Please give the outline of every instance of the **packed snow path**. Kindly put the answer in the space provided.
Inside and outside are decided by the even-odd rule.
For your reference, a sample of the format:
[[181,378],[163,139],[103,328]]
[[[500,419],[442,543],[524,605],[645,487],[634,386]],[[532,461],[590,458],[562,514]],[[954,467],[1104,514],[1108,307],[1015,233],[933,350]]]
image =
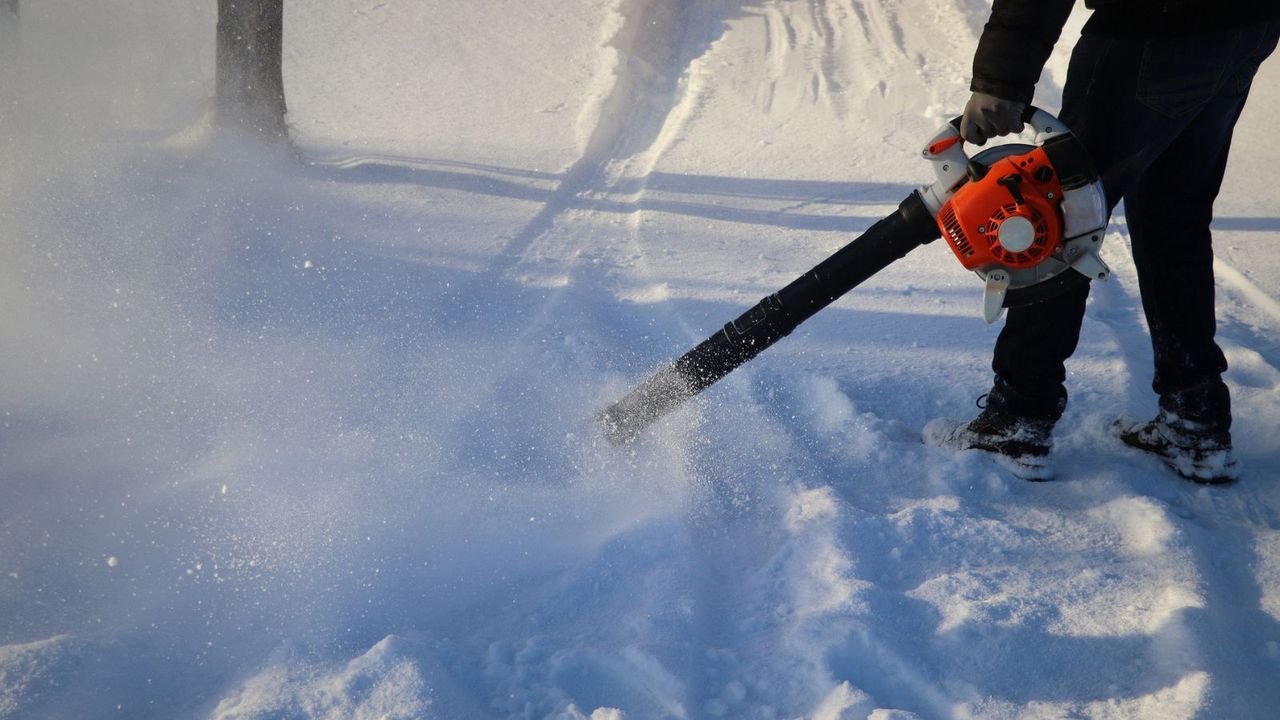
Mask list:
[[[1025,484],[981,456],[924,449],[918,431],[931,417],[975,413],[996,331],[979,319],[979,287],[938,244],[912,253],[624,450],[601,441],[594,415],[643,376],[849,240],[927,178],[918,144],[965,101],[969,56],[988,7],[977,0],[636,0],[475,3],[292,0],[287,6],[286,73],[293,133],[305,162],[190,132],[210,85],[211,10],[114,0],[89,8],[27,3],[22,25],[20,103],[0,134],[0,407],[0,718],[1029,718],[1268,718],[1280,701],[1280,367],[1276,198],[1280,149],[1267,120],[1280,111],[1280,68],[1265,66],[1241,127],[1217,222],[1221,340],[1228,355],[1244,481],[1230,488],[1195,488],[1107,437],[1112,416],[1151,414],[1150,359],[1122,215],[1113,224],[1105,254],[1117,277],[1095,288],[1080,351],[1070,364],[1072,403],[1057,433],[1057,482]],[[1075,18],[1041,85],[1040,103],[1054,109]]]

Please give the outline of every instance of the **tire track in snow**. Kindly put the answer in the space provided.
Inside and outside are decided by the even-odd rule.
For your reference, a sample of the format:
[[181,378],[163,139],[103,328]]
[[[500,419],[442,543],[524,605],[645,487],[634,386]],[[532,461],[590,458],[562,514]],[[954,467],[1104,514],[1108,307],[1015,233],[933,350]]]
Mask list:
[[[557,220],[571,208],[574,197],[608,192],[612,167],[663,142],[662,131],[673,108],[679,104],[681,86],[688,65],[715,39],[696,36],[703,27],[699,14],[706,14],[697,0],[620,0],[616,9],[618,23],[612,36],[605,44],[613,54],[610,86],[599,94],[597,103],[588,107],[579,119],[585,141],[581,157],[566,170],[564,177],[540,212],[511,240],[489,272],[500,275],[516,267],[537,243],[552,235]],[[570,262],[585,242],[581,241],[559,251],[559,258]]]
[[820,45],[817,49],[819,56],[813,82],[814,102],[825,98],[839,106],[840,94],[843,90],[843,84],[837,79],[838,53],[840,41],[838,25],[832,21],[830,4],[824,0],[810,0],[809,7],[810,21]]
[[[612,55],[607,86],[598,92],[598,102],[587,107],[578,121],[585,140],[581,156],[567,170],[540,210],[507,244],[475,282],[486,287],[523,266],[535,265],[539,253],[555,271],[547,297],[512,343],[514,348],[543,333],[565,296],[565,289],[577,285],[591,292],[601,291],[600,283],[584,270],[583,254],[589,248],[610,252],[604,241],[609,223],[592,222],[600,213],[578,209],[576,199],[608,196],[614,183],[627,167],[643,167],[632,199],[640,196],[654,162],[673,137],[666,131],[674,108],[680,107],[687,69],[724,29],[718,19],[724,7],[738,7],[739,0],[712,3],[705,0],[618,0],[615,10],[616,22],[604,44]],[[511,353],[494,375],[500,378],[510,373],[520,353]]]
[[[513,278],[525,284],[539,284],[547,288],[544,298],[509,342],[512,352],[504,353],[492,370],[490,387],[482,390],[477,407],[485,406],[502,385],[529,366],[523,348],[548,335],[548,329],[564,314],[557,311],[574,293],[602,293],[602,283],[588,271],[583,255],[591,247],[607,253],[600,230],[610,225],[594,221],[601,213],[577,208],[577,199],[609,194],[611,171],[648,151],[659,137],[673,106],[680,101],[681,80],[689,63],[714,39],[696,19],[707,19],[702,0],[617,0],[615,21],[603,43],[612,58],[604,67],[597,103],[586,108],[578,120],[584,140],[582,154],[567,170],[534,217],[507,244],[459,295],[483,297],[493,285],[506,281],[517,268],[537,265],[540,256],[554,272],[553,278]],[[587,326],[580,331],[591,336],[592,330]]]

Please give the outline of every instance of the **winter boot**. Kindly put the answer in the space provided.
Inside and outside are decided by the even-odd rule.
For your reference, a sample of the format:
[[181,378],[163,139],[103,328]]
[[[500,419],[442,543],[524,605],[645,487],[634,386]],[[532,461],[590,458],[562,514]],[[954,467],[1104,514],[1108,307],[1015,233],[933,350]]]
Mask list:
[[1226,484],[1238,479],[1238,467],[1233,453],[1229,430],[1213,430],[1202,424],[1187,420],[1162,409],[1152,421],[1140,422],[1122,417],[1113,422],[1112,430],[1121,441],[1130,446],[1159,457],[1172,469],[1184,478],[1201,484]]
[[1054,422],[1046,419],[1023,418],[1001,412],[989,406],[968,423],[947,418],[938,418],[928,423],[923,430],[923,440],[926,445],[957,450],[977,449],[987,452],[1014,474],[1022,479],[1038,481],[1051,479],[1053,474],[1049,459],[1052,443],[1051,435]]

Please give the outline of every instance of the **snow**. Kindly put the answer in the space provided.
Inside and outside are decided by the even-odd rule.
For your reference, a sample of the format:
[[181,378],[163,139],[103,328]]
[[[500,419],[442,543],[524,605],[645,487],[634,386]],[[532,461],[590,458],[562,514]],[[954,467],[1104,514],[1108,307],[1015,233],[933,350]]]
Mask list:
[[[1280,364],[1276,198],[1280,152],[1269,120],[1280,106],[1280,64],[1264,64],[1240,127],[1216,222],[1220,339],[1228,357],[1243,481],[1224,489],[1193,486],[1109,438],[1111,418],[1153,414],[1150,356],[1122,214],[1111,226],[1103,253],[1116,276],[1095,288],[1079,350],[1069,367],[1072,402],[1056,433],[1054,483],[1024,483],[981,454],[922,447],[919,430],[934,416],[966,417],[988,385],[993,328],[980,319],[980,288],[939,243],[908,255],[623,450],[603,443],[594,416],[647,374],[889,213],[930,171],[916,157],[921,142],[965,100],[969,56],[989,6],[979,0],[697,0],[534,0],[518,3],[356,0],[286,3],[285,76],[297,157],[200,131],[212,84],[212,3],[24,3],[17,74],[6,76],[0,143],[0,718],[756,718],[1267,718],[1280,695]],[[1045,72],[1039,102],[1054,108],[1080,11]]]

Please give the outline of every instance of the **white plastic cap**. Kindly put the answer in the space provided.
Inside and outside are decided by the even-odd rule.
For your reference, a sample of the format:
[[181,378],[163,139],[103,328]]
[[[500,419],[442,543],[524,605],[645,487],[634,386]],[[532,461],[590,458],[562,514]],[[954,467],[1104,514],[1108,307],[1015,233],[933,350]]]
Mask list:
[[1035,229],[1031,221],[1021,216],[1013,216],[1003,221],[998,228],[998,238],[1001,245],[1010,252],[1023,252],[1032,246],[1035,238]]

